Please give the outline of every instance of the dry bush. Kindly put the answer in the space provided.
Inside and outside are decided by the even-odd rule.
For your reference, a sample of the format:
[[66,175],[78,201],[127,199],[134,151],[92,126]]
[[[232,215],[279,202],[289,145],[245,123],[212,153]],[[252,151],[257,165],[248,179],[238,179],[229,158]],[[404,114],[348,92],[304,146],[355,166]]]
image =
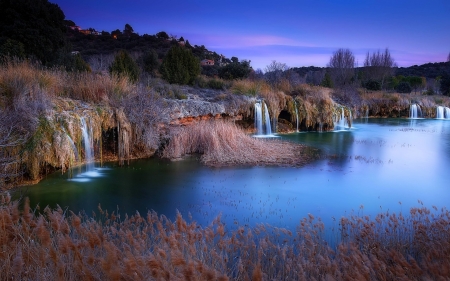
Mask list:
[[285,165],[294,166],[301,165],[311,160],[309,155],[310,151],[303,146],[296,144],[280,141],[276,139],[258,139],[246,134],[234,124],[226,121],[213,121],[199,122],[189,126],[180,128],[172,133],[172,137],[163,152],[162,156],[166,158],[173,159],[179,158],[189,154],[197,153],[202,154],[201,161],[206,164],[214,166],[233,165]]
[[236,94],[241,94],[251,96],[256,96],[261,93],[265,93],[271,90],[270,85],[268,85],[265,81],[259,80],[252,80],[245,79],[241,80],[237,80],[233,81],[233,83],[231,87],[231,91]]
[[[450,212],[445,209],[431,211],[423,206],[411,209],[409,214],[381,213],[373,219],[362,215],[353,215],[347,218],[341,218],[338,227],[328,230],[320,219],[310,214],[301,220],[295,231],[264,225],[252,227],[238,225],[233,229],[228,229],[218,216],[207,228],[197,225],[195,221],[188,222],[178,213],[174,221],[150,211],[144,216],[137,214],[122,217],[114,212],[110,214],[100,208],[95,219],[58,208],[51,211],[47,206],[42,213],[31,209],[26,198],[22,205],[17,201],[11,201],[9,194],[1,194],[0,202],[0,280],[209,280],[447,280],[450,276]],[[333,237],[330,245],[325,236]]]

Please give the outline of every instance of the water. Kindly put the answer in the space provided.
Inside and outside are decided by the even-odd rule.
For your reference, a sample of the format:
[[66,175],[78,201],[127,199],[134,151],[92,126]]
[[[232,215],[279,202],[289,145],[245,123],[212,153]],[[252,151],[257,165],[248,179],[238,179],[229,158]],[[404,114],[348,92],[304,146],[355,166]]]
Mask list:
[[410,118],[413,119],[421,118],[423,117],[421,109],[419,105],[417,104],[412,104],[410,107]]
[[[299,132],[299,119],[297,107],[296,101],[294,99],[294,105],[296,117],[296,132]],[[321,129],[320,131],[322,131]]]
[[84,210],[90,216],[100,203],[103,209],[131,214],[138,210],[142,215],[151,209],[172,219],[179,210],[185,219],[191,214],[192,218],[202,225],[207,225],[220,213],[227,226],[231,228],[237,225],[253,225],[265,223],[294,230],[300,219],[310,213],[317,217],[321,217],[327,227],[337,226],[334,220],[352,213],[373,216],[381,211],[409,213],[409,208],[420,206],[418,200],[422,200],[427,207],[433,206],[450,208],[450,174],[448,170],[450,163],[450,123],[443,120],[417,119],[412,123],[407,119],[355,119],[354,129],[336,132],[319,132],[297,133],[280,136],[284,139],[317,147],[326,156],[302,168],[252,167],[209,168],[201,165],[194,157],[181,161],[172,162],[155,159],[132,161],[130,166],[119,167],[112,163],[107,164],[105,169],[98,171],[104,176],[92,178],[86,182],[68,181],[67,174],[54,173],[37,185],[25,188],[32,204],[67,207],[76,212]]
[[341,108],[341,115],[339,120],[335,122],[334,126],[336,131],[349,129],[349,123],[346,119],[344,113],[344,108]]
[[256,136],[262,136],[266,137],[268,136],[272,136],[272,132],[271,128],[270,117],[267,106],[263,101],[259,101],[255,103],[255,120]]
[[436,118],[439,119],[450,119],[450,108],[441,106],[437,106],[436,113]]
[[94,165],[94,150],[92,132],[92,128],[89,128],[86,121],[84,117],[81,117],[80,120],[83,139],[85,158],[86,165],[85,166],[84,173],[78,170],[76,174],[70,181],[81,182],[87,182],[91,180],[91,178],[101,177],[103,175],[99,171],[99,169],[96,169]]

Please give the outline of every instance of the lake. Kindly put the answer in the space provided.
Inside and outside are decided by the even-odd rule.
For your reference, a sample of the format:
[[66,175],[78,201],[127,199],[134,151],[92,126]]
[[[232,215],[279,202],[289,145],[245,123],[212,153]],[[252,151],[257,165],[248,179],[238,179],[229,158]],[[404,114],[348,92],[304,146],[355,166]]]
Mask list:
[[[351,129],[335,132],[311,132],[280,135],[282,139],[300,143],[321,149],[322,157],[312,163],[300,168],[270,167],[238,167],[212,168],[203,166],[195,157],[173,162],[157,159],[135,160],[128,166],[120,167],[115,163],[106,163],[92,175],[69,178],[68,174],[55,173],[50,175],[38,184],[19,189],[14,196],[23,191],[30,198],[31,206],[54,207],[58,204],[75,212],[85,211],[90,216],[99,204],[110,212],[117,211],[121,214],[132,214],[138,211],[143,215],[150,209],[173,220],[178,210],[186,218],[190,216],[201,225],[208,225],[219,214],[228,227],[265,223],[294,230],[302,218],[311,214],[322,219],[327,227],[335,225],[334,219],[353,214],[374,216],[381,211],[388,211],[409,213],[409,208],[420,206],[419,199],[428,207],[450,207],[450,120],[411,119],[355,119]],[[83,167],[73,169],[73,174],[82,173]]]

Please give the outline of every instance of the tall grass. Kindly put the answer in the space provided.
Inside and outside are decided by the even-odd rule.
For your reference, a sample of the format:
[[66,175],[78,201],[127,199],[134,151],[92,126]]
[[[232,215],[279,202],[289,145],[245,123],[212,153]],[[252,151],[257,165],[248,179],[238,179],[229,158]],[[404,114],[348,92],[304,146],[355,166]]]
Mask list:
[[234,124],[226,121],[202,121],[189,126],[179,128],[173,132],[169,143],[165,148],[163,152],[163,157],[174,159],[182,157],[188,154],[198,153],[202,154],[201,161],[206,164],[214,166],[233,165],[289,165],[293,166],[303,164],[311,160],[311,155],[308,149],[302,145],[290,143],[272,139],[258,139],[246,134]]
[[[263,225],[253,227],[239,226],[233,230],[227,228],[218,217],[207,227],[201,227],[194,221],[188,222],[179,213],[174,221],[150,211],[144,217],[138,213],[125,217],[99,209],[97,217],[75,214],[66,209],[44,209],[42,213],[31,209],[27,199],[22,208],[6,194],[0,197],[0,280],[7,280],[322,280],[447,280],[450,276],[450,212],[445,209],[431,211],[423,206],[411,209],[409,214],[381,213],[373,219],[360,215],[342,218],[334,230],[327,230],[321,220],[310,214],[300,221],[295,231]],[[329,246],[324,238],[327,231],[335,233],[336,247]]]

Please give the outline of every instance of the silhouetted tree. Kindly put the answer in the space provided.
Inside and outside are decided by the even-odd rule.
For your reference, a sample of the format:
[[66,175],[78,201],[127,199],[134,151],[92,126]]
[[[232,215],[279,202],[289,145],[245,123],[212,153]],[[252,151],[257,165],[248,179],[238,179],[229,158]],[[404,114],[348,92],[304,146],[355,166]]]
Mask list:
[[334,53],[330,59],[328,66],[330,68],[330,72],[331,78],[335,87],[342,87],[351,84],[354,77],[355,58],[352,52],[348,49],[339,49]]
[[167,39],[165,40],[169,39],[169,35],[164,31],[160,31],[162,32],[158,32],[156,35],[157,38],[162,39]]
[[123,29],[123,34],[128,37],[132,35],[134,32],[133,28],[127,23],[125,26],[124,31]]
[[16,40],[8,38],[4,44],[0,46],[0,61],[9,58],[17,58],[21,59],[25,57],[25,50],[24,45],[20,42]]
[[158,55],[155,50],[151,49],[144,53],[142,57],[143,69],[146,72],[151,74],[156,70],[157,70],[159,66]]
[[286,71],[290,68],[284,63],[278,62],[274,60],[270,64],[266,66],[265,71],[264,77],[267,82],[271,85],[274,86],[280,82],[285,76],[285,71]]
[[395,67],[395,63],[393,58],[391,56],[390,52],[387,47],[384,52],[380,52],[380,50],[371,54],[368,52],[365,59],[364,64],[364,71],[363,69],[364,75],[363,81],[367,85],[367,81],[376,81],[380,83],[380,87],[384,89],[386,80],[388,77],[392,76],[393,72],[393,67]]
[[21,43],[24,48],[26,56],[33,56],[40,60],[42,63],[47,64],[53,61],[55,53],[66,45],[65,34],[66,27],[64,22],[65,16],[63,12],[57,4],[50,3],[46,0],[0,0],[0,45],[4,45],[7,39],[11,39]]

